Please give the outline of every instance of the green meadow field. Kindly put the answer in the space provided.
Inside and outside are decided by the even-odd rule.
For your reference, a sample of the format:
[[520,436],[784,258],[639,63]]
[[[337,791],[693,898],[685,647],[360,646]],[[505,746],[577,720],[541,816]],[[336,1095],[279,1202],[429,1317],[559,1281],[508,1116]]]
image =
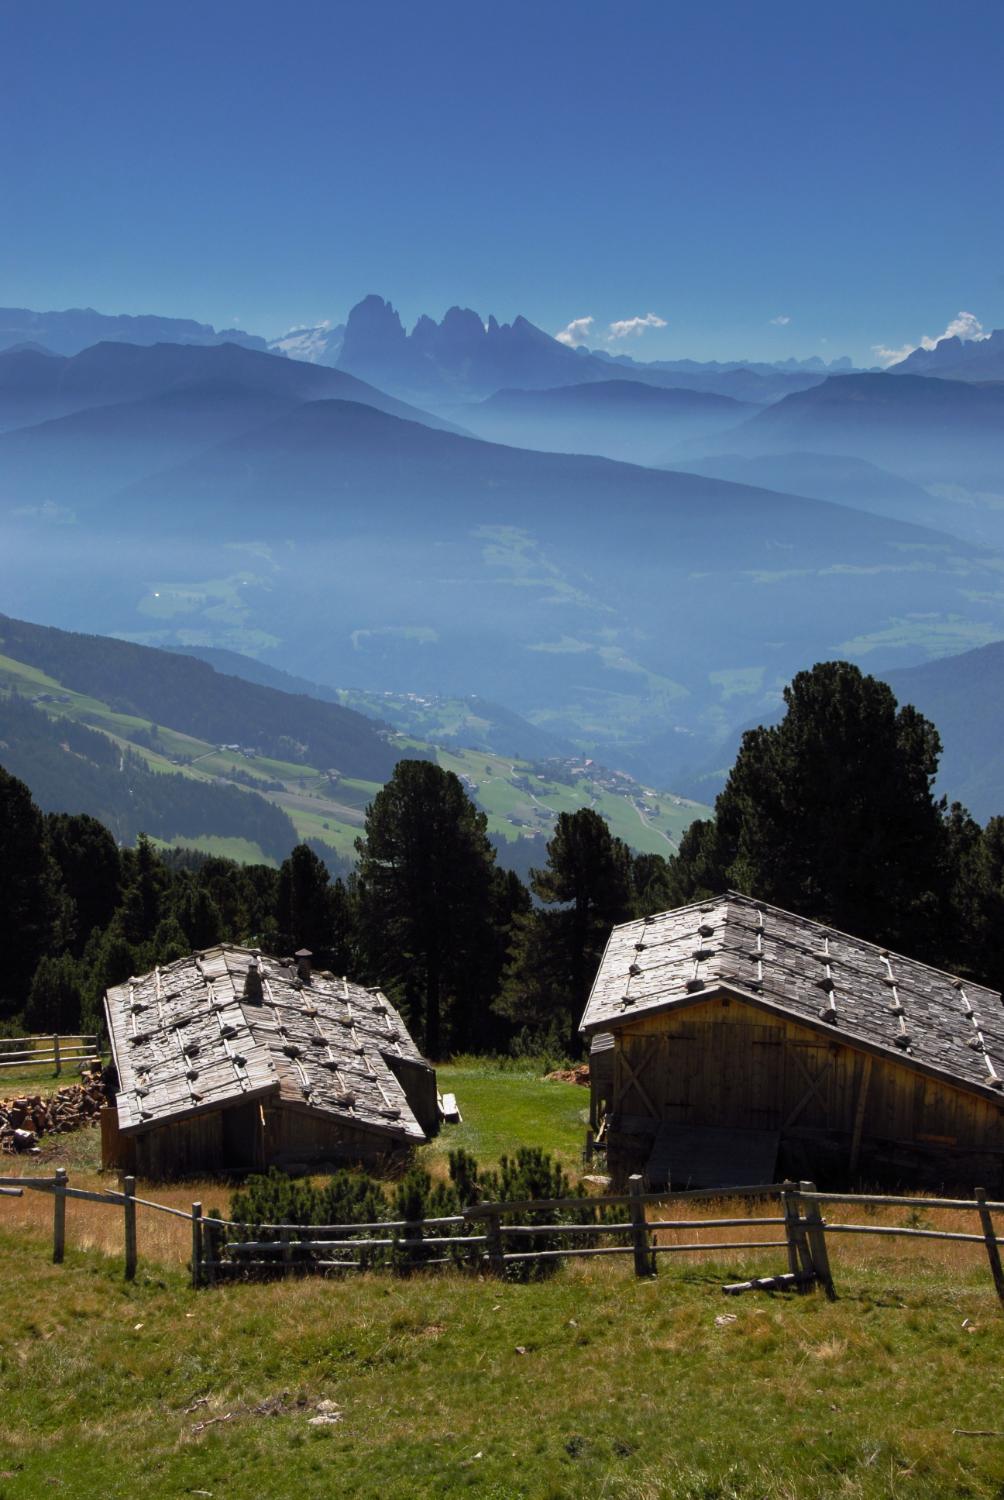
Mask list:
[[[28,1193],[0,1200],[0,1374],[0,1500],[49,1495],[144,1500],[171,1496],[383,1500],[430,1496],[489,1500],[813,1500],[912,1497],[999,1500],[1004,1491],[1004,1322],[980,1246],[842,1239],[831,1252],[839,1299],[831,1304],[820,1293],[722,1297],[722,1283],[779,1269],[779,1251],[661,1257],[657,1279],[636,1280],[629,1258],[568,1264],[548,1280],[524,1285],[458,1272],[244,1283],[193,1291],[188,1281],[186,1221],[141,1213],[139,1276],[131,1286],[122,1280],[120,1215],[103,1205],[69,1203],[67,1261],[51,1265],[51,1199]],[[449,1147],[462,1144],[487,1163],[520,1144],[544,1145],[575,1169],[587,1090],[469,1058],[441,1069],[440,1086],[456,1092],[465,1119],[423,1150],[422,1161],[439,1176]],[[73,1184],[98,1187],[96,1131],[47,1142],[42,1172],[67,1159]],[[160,1202],[228,1205],[225,1183],[139,1186]],[[701,1209],[709,1217],[731,1206],[717,1202]]]

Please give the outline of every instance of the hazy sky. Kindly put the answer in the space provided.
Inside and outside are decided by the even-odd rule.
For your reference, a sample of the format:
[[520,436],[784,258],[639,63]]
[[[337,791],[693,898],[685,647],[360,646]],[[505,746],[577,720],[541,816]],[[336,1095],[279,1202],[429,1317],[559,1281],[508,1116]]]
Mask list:
[[963,310],[990,327],[1004,325],[1004,146],[1000,86],[1004,45],[1004,5],[976,0],[608,0],[461,0],[324,0],[0,0],[0,303],[44,309],[71,306],[189,316],[272,335],[293,324],[340,318],[367,291],[390,297],[408,322],[457,302],[506,320],[520,311],[551,332],[591,316],[590,343],[610,338],[610,325],[655,316],[640,333],[627,329],[609,345],[646,357],[773,357],[847,354],[872,363],[871,346],[899,347],[939,333]]

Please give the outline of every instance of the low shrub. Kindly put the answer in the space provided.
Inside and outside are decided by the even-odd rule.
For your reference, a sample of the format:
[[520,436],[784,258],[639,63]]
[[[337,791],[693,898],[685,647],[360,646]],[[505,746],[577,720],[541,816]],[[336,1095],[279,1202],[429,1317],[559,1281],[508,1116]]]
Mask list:
[[[461,1215],[465,1208],[484,1202],[501,1203],[559,1199],[583,1193],[545,1150],[527,1147],[501,1159],[498,1169],[482,1171],[473,1155],[461,1149],[449,1153],[449,1183],[434,1182],[428,1172],[414,1166],[392,1187],[360,1171],[341,1169],[322,1185],[293,1179],[276,1168],[251,1178],[232,1197],[230,1226],[208,1226],[211,1259],[242,1270],[242,1256],[228,1247],[251,1242],[276,1246],[275,1268],[323,1269],[325,1263],[350,1250],[363,1268],[389,1267],[403,1275],[434,1262],[481,1269],[482,1246],[422,1244],[423,1239],[449,1239],[480,1231],[483,1219],[444,1225],[426,1225],[427,1220]],[[540,1224],[540,1233],[521,1237],[519,1252],[581,1248],[596,1243],[592,1235],[561,1235],[562,1222],[626,1223],[626,1212],[616,1208],[562,1210],[551,1205],[502,1215],[502,1223]],[[509,1279],[525,1281],[550,1275],[560,1262],[557,1257],[545,1261],[523,1260],[506,1262]],[[331,1249],[310,1249],[303,1243],[311,1226],[324,1226],[324,1241]],[[354,1225],[403,1223],[405,1227],[359,1234]],[[391,1245],[352,1249],[357,1239],[386,1238]],[[279,1225],[294,1230],[285,1239]]]

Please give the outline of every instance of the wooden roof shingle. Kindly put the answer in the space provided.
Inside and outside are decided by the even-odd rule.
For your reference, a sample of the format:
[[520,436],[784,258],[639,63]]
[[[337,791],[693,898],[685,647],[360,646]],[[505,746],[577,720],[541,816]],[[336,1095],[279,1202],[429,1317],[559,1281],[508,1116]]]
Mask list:
[[972,1090],[1004,1090],[1004,1009],[1000,994],[811,920],[734,892],[613,928],[579,1028],[587,1035],[618,1030],[640,1016],[691,1004],[723,990],[816,1027],[826,1027],[849,1043],[887,1052],[907,1064],[937,1072]]
[[304,983],[293,965],[230,944],[193,954],[108,990],[104,1001],[120,1089],[116,1099],[120,1130],[135,1133],[165,1122],[267,1096],[399,1138],[417,1141],[426,1138],[390,1065],[393,1058],[424,1062],[399,1013],[382,992],[316,972]]

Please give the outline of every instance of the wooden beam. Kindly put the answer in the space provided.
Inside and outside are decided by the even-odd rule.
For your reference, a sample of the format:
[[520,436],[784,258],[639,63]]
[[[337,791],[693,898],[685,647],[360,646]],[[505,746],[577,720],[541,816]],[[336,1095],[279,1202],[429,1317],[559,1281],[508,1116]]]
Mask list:
[[864,1054],[856,1104],[848,1166],[849,1173],[853,1175],[857,1168],[859,1157],[869,1088],[873,1064],[872,1054]]
[[985,1242],[992,1275],[999,1300],[1004,1304],[1004,1272],[1002,1268],[1000,1252],[990,1210],[987,1205],[985,1189],[978,1186],[974,1191]]
[[58,1167],[55,1170],[55,1181],[53,1195],[54,1217],[53,1262],[58,1264],[63,1262],[65,1248],[65,1226],[67,1173],[64,1168]]

